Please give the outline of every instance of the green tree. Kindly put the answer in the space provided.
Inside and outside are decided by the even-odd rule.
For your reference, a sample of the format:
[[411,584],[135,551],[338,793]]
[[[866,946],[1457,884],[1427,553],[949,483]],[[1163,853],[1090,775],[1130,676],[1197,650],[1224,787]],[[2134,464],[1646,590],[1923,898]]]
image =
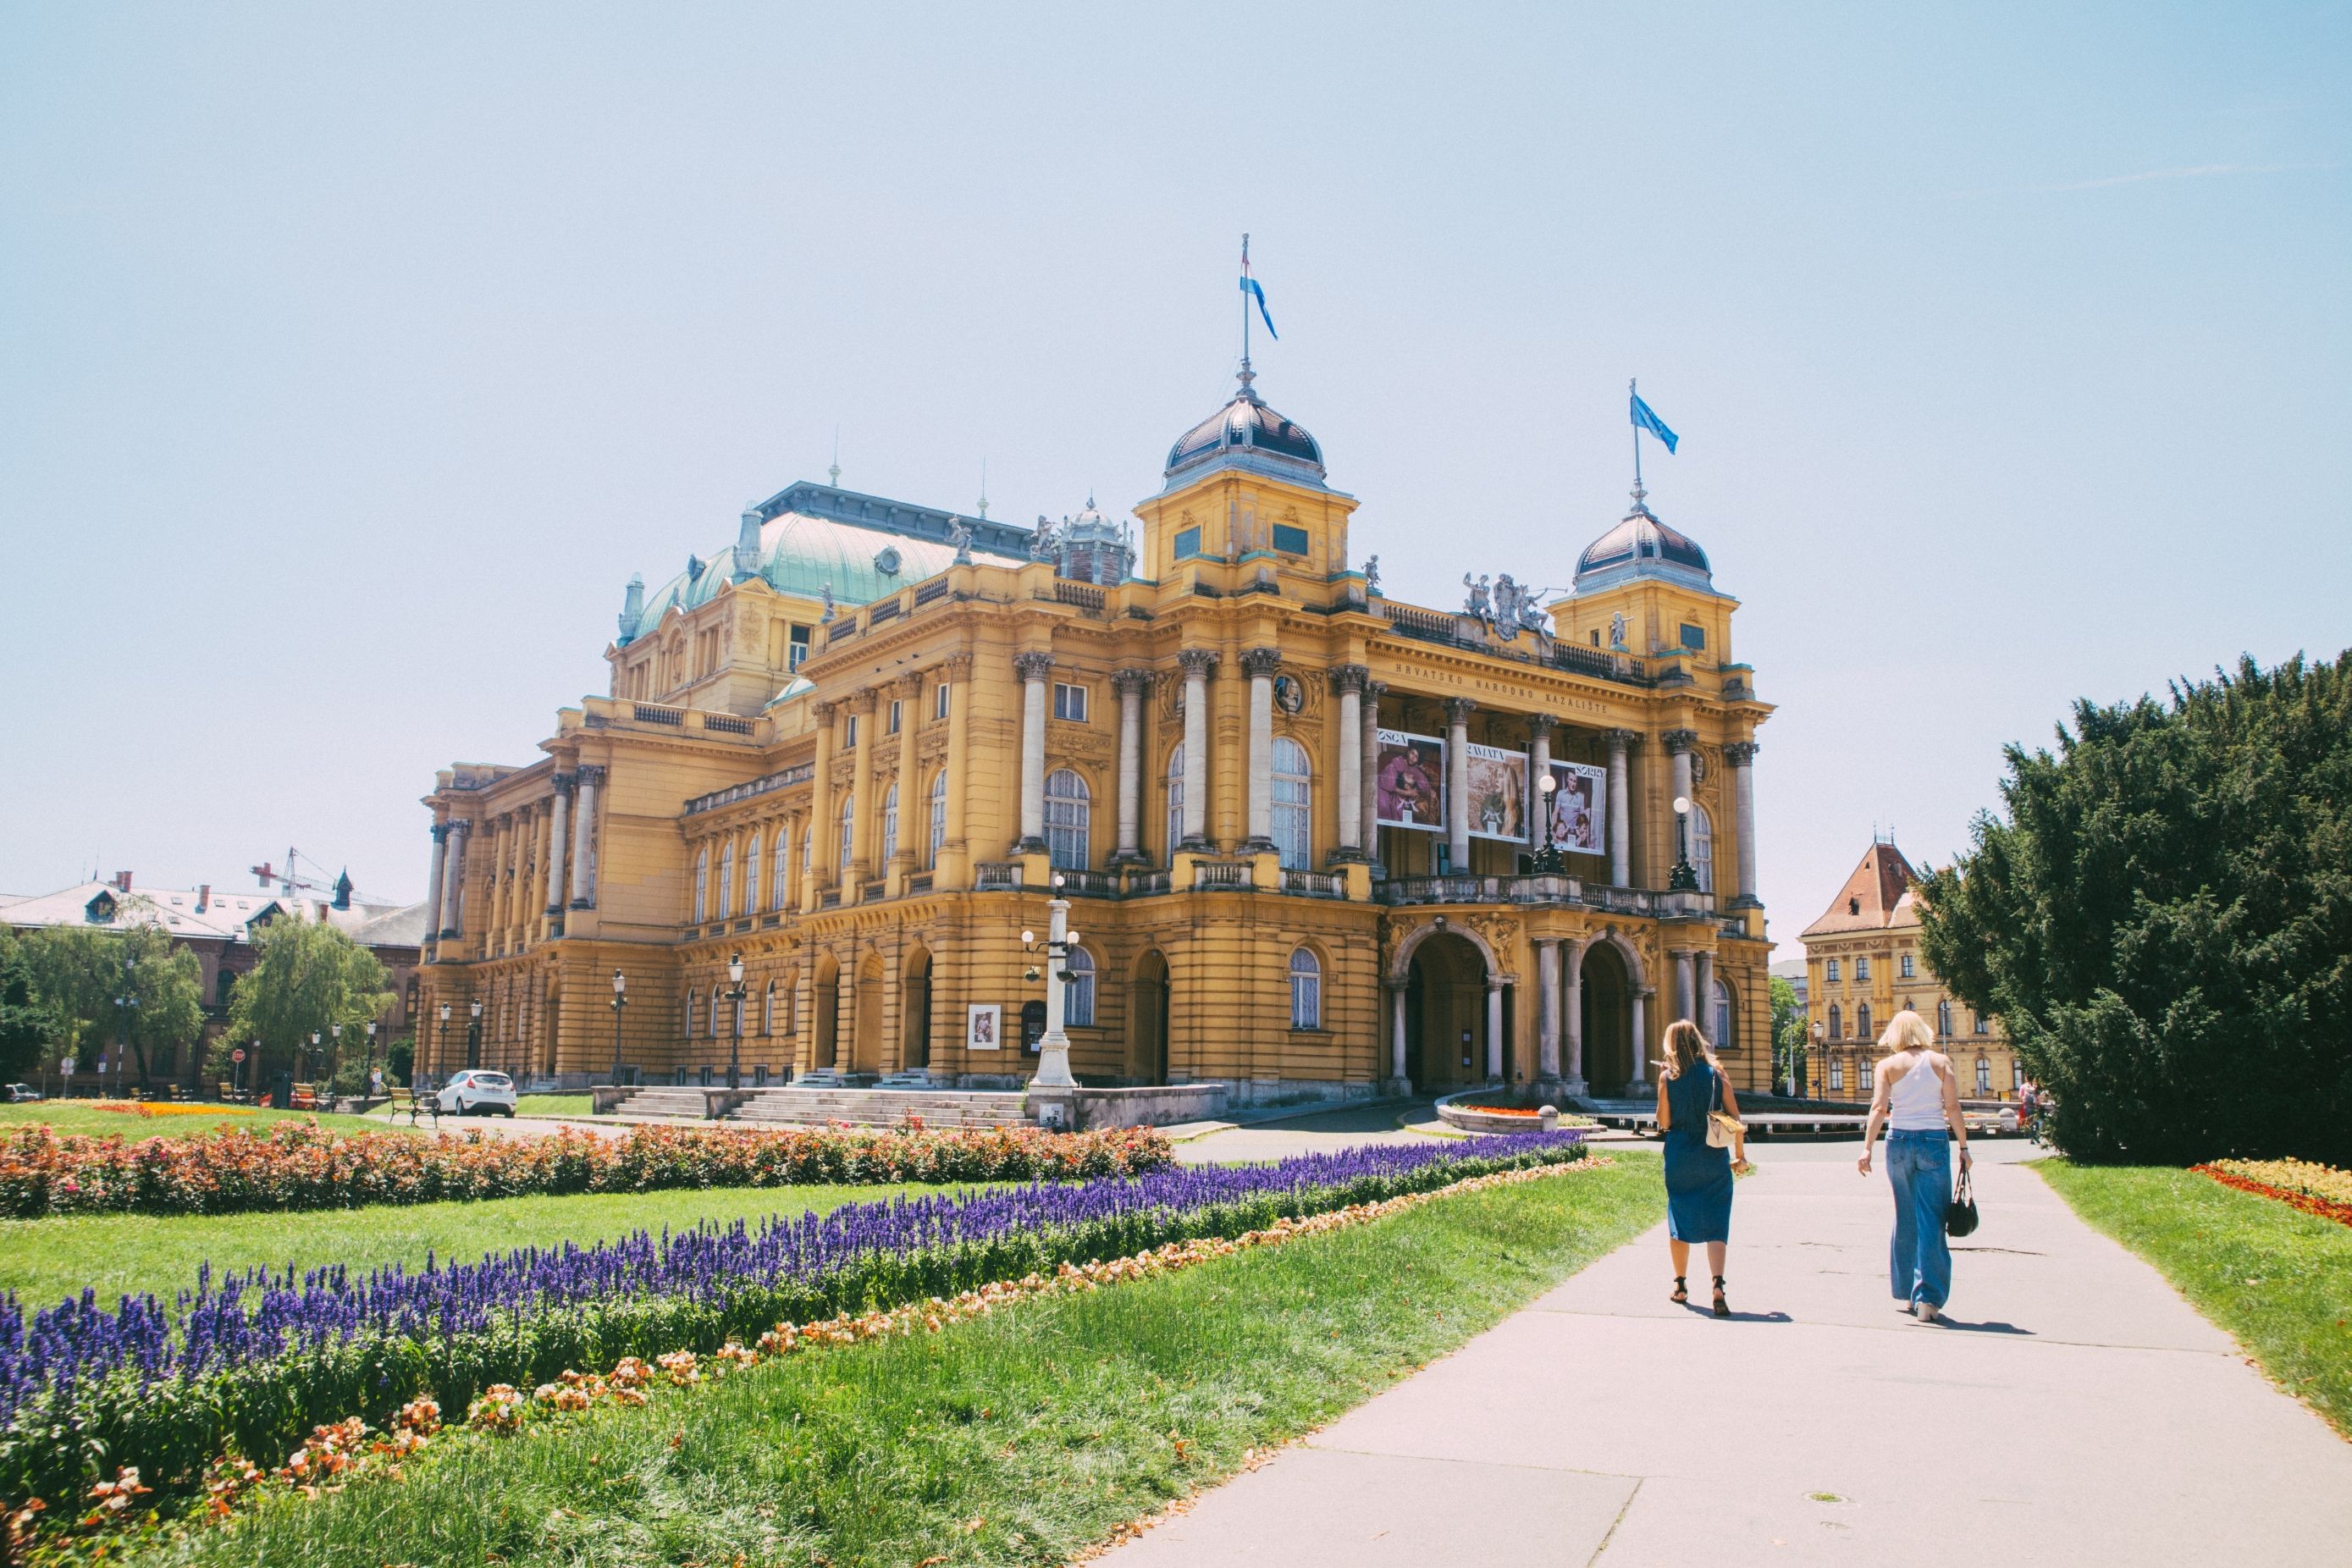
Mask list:
[[26,933],[21,942],[22,963],[29,973],[32,992],[50,1016],[50,1026],[40,1065],[49,1067],[70,1056],[84,1068],[128,1044],[139,1083],[147,1085],[159,1053],[191,1046],[202,1033],[201,966],[194,953],[177,946],[163,928],[139,922],[120,928],[44,927]]
[[2080,701],[2054,754],[2008,748],[2007,820],[1979,816],[1969,852],[1923,883],[1924,956],[1965,1002],[2001,1019],[2030,1073],[2054,1095],[2053,1133],[2070,1156],[2179,1164],[2226,1155],[2293,1155],[2352,1164],[2352,652],[2329,664],[2294,659],[2265,673],[2249,658],[2209,683],[2173,685],[2168,704],[2151,698],[2107,708]]
[[1806,1020],[1792,983],[1784,977],[1771,976],[1769,982],[1775,1085],[1789,1084],[1794,1092],[1803,1092],[1804,1086],[1798,1082],[1805,1060]]
[[55,1013],[38,995],[32,963],[25,943],[10,927],[0,926],[0,1080],[16,1081],[33,1075],[41,1065],[59,1024]]
[[[237,1045],[259,1044],[258,1058],[247,1060],[247,1083],[262,1083],[268,1070],[289,1070],[298,1076],[333,1069],[324,1055],[335,1025],[343,1026],[347,1045],[363,1041],[365,1023],[379,1017],[392,999],[384,969],[373,954],[331,926],[282,918],[270,921],[252,938],[257,962],[233,991],[229,1028],[215,1047],[213,1070],[226,1077],[230,1069],[228,1052]],[[310,1041],[315,1033],[322,1042],[315,1053]]]
[[169,1060],[176,1069],[181,1050],[194,1047],[203,1033],[202,966],[194,953],[175,944],[165,929],[142,923],[127,929],[117,939],[126,979],[124,1023],[142,1088],[157,1075],[159,1063]]

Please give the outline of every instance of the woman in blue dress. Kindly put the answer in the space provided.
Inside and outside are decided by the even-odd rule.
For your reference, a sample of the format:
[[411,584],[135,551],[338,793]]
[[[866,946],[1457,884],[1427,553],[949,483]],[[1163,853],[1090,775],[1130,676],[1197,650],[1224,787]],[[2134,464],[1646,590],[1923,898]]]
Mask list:
[[1720,1111],[1738,1123],[1737,1099],[1709,1045],[1695,1024],[1684,1019],[1669,1026],[1664,1037],[1665,1057],[1659,1066],[1657,1115],[1664,1138],[1664,1177],[1669,1206],[1669,1244],[1675,1278],[1671,1300],[1679,1305],[1688,1302],[1686,1281],[1690,1245],[1704,1242],[1713,1283],[1713,1314],[1720,1319],[1730,1316],[1725,1292],[1724,1268],[1735,1173],[1746,1172],[1743,1127],[1734,1132],[1732,1148],[1710,1147],[1707,1131],[1710,1112]]

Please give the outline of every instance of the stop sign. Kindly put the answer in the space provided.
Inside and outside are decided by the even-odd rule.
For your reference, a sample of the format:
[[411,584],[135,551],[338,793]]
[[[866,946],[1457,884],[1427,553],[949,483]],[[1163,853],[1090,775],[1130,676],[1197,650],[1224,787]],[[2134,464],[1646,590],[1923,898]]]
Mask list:
[[233,1062],[241,1064],[246,1058],[246,1052],[242,1047],[233,1049],[232,1056]]

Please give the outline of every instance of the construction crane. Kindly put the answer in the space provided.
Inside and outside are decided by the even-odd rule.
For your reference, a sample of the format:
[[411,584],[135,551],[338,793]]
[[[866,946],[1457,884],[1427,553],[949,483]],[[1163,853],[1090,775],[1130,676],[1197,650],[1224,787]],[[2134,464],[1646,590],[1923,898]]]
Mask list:
[[326,869],[315,861],[310,861],[310,868],[319,874],[315,879],[302,874],[299,862],[309,858],[289,845],[283,872],[267,861],[249,868],[264,889],[276,886],[288,894],[305,892],[324,895],[338,910],[350,909],[354,890],[346,868],[332,882],[322,879]]

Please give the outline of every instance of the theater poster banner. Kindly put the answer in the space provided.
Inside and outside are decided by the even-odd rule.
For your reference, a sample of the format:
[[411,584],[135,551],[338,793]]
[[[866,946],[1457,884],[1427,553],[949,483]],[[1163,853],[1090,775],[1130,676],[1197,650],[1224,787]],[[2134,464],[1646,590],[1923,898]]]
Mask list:
[[1377,731],[1376,822],[1378,826],[1444,832],[1444,742],[1442,739],[1382,729]]
[[1526,807],[1528,760],[1525,752],[1471,743],[1466,747],[1469,836],[1524,844],[1528,838]]
[[1564,851],[1597,855],[1606,854],[1607,773],[1604,767],[1555,761],[1549,764],[1556,786],[1552,796],[1550,838],[1554,847]]

